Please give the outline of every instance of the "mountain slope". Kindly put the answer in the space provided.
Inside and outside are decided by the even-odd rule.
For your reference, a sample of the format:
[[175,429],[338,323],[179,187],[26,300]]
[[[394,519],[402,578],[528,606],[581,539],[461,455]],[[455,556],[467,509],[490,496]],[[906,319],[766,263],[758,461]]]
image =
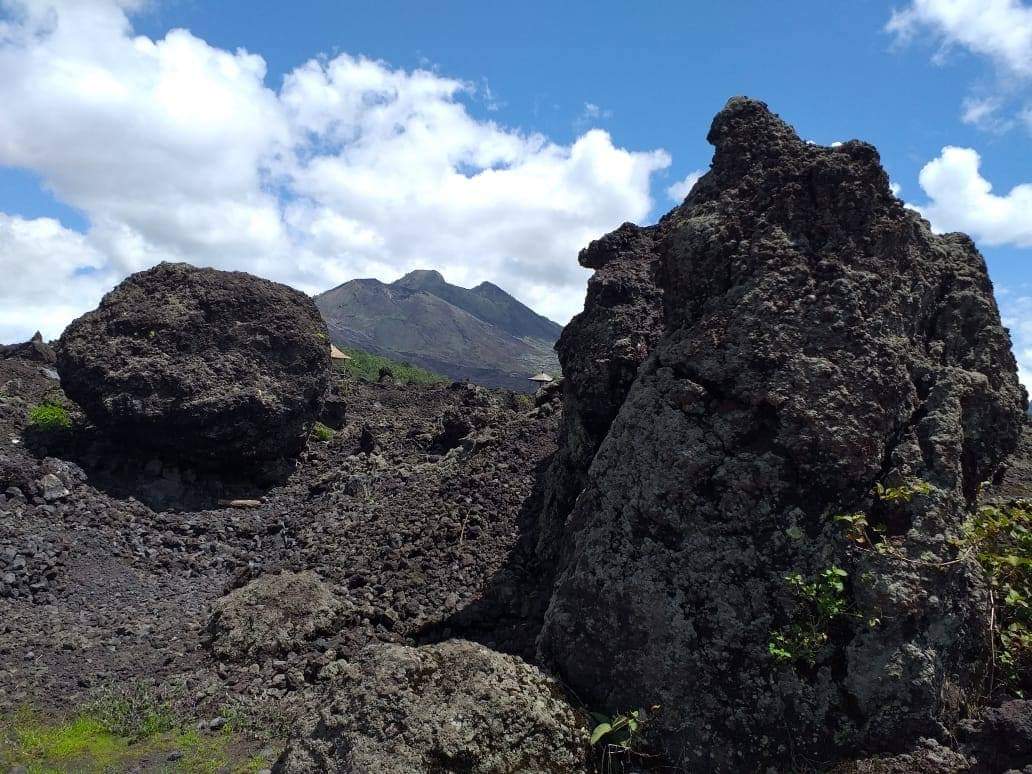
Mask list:
[[541,370],[558,374],[558,362],[552,347],[562,327],[536,313],[496,286],[485,282],[471,290],[448,284],[437,271],[413,271],[390,285],[374,279],[355,279],[315,297],[315,302],[326,321],[332,342],[340,346],[351,346],[421,366],[457,379],[466,378],[486,385],[525,390],[533,388],[527,377]]

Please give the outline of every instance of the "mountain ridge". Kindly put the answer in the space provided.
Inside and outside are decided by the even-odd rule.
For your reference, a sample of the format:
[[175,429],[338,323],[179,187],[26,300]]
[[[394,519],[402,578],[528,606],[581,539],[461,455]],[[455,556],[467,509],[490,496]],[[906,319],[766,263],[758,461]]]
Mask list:
[[388,284],[373,278],[356,278],[315,296],[315,302],[327,324],[331,341],[338,346],[353,346],[397,360],[404,360],[457,379],[466,378],[486,385],[527,391],[533,388],[527,377],[539,371],[558,373],[559,367],[553,346],[563,327],[543,317],[496,285],[486,281],[469,289],[447,283],[439,271],[419,268]]

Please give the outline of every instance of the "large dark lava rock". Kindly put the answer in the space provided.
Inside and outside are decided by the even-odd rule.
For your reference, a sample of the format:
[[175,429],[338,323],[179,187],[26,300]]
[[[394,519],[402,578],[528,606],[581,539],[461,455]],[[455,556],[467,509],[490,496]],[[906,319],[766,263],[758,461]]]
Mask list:
[[[957,562],[953,543],[979,487],[1016,443],[1026,404],[983,260],[966,235],[932,235],[927,223],[893,196],[874,147],[854,140],[832,149],[808,144],[759,101],[732,99],[712,123],[713,165],[682,204],[650,231],[625,226],[592,248],[607,255],[596,276],[643,277],[617,284],[613,298],[596,291],[560,341],[568,427],[541,520],[541,559],[557,577],[539,636],[538,653],[585,702],[613,712],[657,704],[663,707],[651,730],[669,758],[690,771],[788,770],[797,760],[835,760],[858,750],[898,750],[920,736],[939,737],[982,675],[987,607],[984,581],[974,562]],[[808,583],[837,568],[846,572],[841,612],[824,621],[785,578],[795,572]],[[862,512],[887,529],[882,551],[852,541],[834,515]],[[794,626],[814,629],[815,652],[779,661],[769,646]],[[933,488],[893,504],[870,495],[874,484],[910,486],[919,480]],[[644,294],[649,311],[619,297],[623,292]]]
[[131,276],[104,297],[99,307],[74,321],[58,340],[58,366],[64,391],[79,404],[94,423],[136,448],[146,448],[198,462],[234,467],[291,457],[301,451],[308,428],[317,419],[330,377],[327,331],[312,300],[294,289],[243,273],[196,268],[186,264],[165,263]]

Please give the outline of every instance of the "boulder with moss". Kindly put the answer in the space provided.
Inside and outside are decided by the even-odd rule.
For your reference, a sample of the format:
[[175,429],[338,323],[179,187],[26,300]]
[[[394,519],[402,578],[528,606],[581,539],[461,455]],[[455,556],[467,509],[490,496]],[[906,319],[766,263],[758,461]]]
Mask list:
[[302,573],[286,572],[261,576],[219,598],[213,603],[207,626],[207,632],[212,652],[221,660],[239,662],[278,656],[305,649],[311,641],[332,631],[346,605],[346,600],[314,572],[307,571]]
[[515,774],[519,772],[562,774],[584,770],[587,753],[587,732],[565,700],[558,684],[516,657],[501,654],[470,642],[454,640],[418,648],[391,644],[370,645],[351,660],[335,662],[324,668],[321,676],[327,681],[326,696],[319,709],[303,722],[273,771],[283,774],[379,774],[386,771],[395,774]]

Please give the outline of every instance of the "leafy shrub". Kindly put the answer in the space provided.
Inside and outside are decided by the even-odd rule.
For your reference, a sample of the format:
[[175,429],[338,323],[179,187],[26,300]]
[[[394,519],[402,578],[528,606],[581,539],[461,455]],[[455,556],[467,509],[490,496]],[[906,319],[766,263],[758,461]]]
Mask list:
[[[1004,506],[987,506],[979,508],[976,514],[966,522],[960,544],[961,550],[971,550],[984,571],[991,590],[992,651],[995,663],[990,666],[999,671],[1006,687],[1019,694],[1032,682],[1032,501],[1017,501]],[[990,693],[995,675],[990,675]]]
[[821,571],[813,580],[806,580],[798,571],[785,576],[785,580],[792,592],[798,607],[797,613],[788,625],[773,633],[767,649],[777,662],[785,663],[801,661],[813,666],[820,648],[828,641],[828,632],[832,621],[848,611],[848,604],[845,595],[845,583],[848,573],[836,566]]
[[32,408],[29,413],[29,426],[36,430],[46,432],[54,432],[69,429],[72,423],[68,411],[61,405],[55,402],[45,401]]

